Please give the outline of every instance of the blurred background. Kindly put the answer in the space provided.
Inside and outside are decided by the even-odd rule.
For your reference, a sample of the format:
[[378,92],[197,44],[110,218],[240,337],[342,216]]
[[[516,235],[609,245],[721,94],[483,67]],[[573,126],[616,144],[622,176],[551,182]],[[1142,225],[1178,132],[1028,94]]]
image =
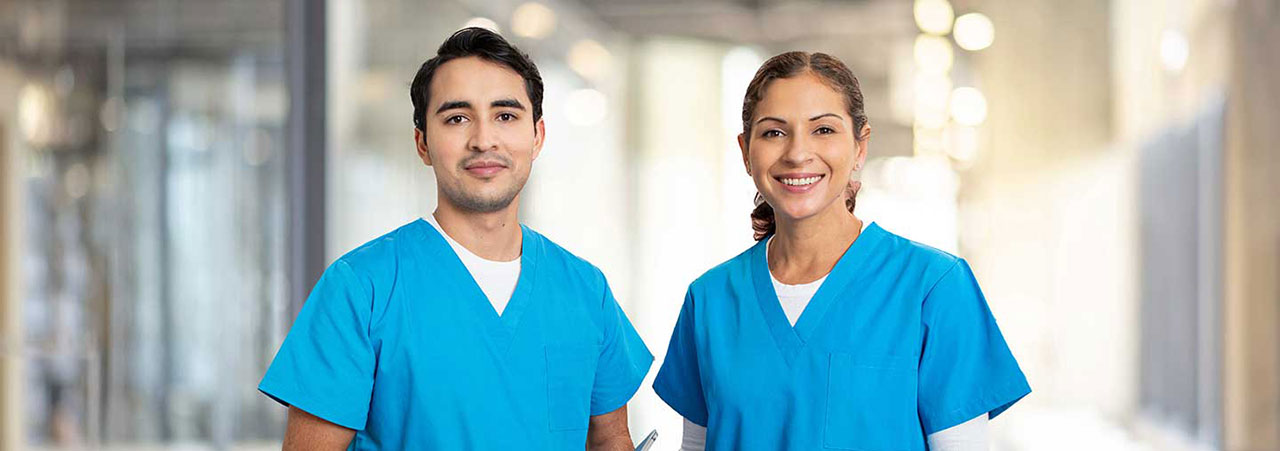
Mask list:
[[[254,390],[312,284],[328,263],[355,246],[434,210],[433,174],[415,158],[408,87],[416,69],[451,32],[469,24],[496,29],[534,57],[545,79],[548,139],[520,205],[523,221],[601,267],[660,364],[686,286],[695,276],[752,244],[748,217],[755,188],[743,170],[735,141],[745,86],[763,59],[786,50],[824,51],[844,60],[860,78],[873,131],[857,213],[889,230],[968,258],[1035,392],[992,424],[995,450],[1280,450],[1280,150],[1280,5],[1273,0],[654,0],[326,0],[0,0],[0,208],[0,449],[274,449],[282,436],[286,410]],[[681,420],[651,393],[651,374],[630,408],[633,436],[660,430],[659,450],[677,449]]]

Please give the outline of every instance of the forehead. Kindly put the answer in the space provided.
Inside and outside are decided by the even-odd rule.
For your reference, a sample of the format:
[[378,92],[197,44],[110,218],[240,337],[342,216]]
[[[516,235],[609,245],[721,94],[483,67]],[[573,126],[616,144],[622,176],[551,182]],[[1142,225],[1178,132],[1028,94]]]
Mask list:
[[530,103],[523,78],[508,66],[472,56],[451,60],[438,67],[428,88],[432,111],[441,104],[448,101],[466,101],[478,106],[499,99],[515,99],[526,105]]
[[811,72],[805,72],[792,77],[773,80],[767,86],[764,93],[756,108],[755,117],[770,116],[802,116],[806,118],[820,114],[833,113],[845,116],[845,103],[842,94]]

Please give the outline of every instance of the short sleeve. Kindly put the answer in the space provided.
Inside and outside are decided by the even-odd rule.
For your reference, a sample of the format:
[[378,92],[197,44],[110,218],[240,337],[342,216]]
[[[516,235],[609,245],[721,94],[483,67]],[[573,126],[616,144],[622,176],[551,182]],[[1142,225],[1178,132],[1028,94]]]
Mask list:
[[1004,339],[970,268],[964,260],[958,260],[927,293],[922,306],[924,333],[922,356],[919,364],[918,411],[927,435],[962,423],[985,413],[994,418],[1031,391],[1027,381]]
[[665,359],[654,381],[653,388],[660,398],[674,410],[686,419],[705,428],[708,421],[707,407],[702,388],[697,349],[694,332],[695,331],[692,292],[686,296],[670,340]]
[[311,292],[258,388],[263,393],[287,406],[291,405],[337,425],[358,430],[365,428],[373,384],[375,354],[369,334],[372,299],[368,285],[360,280],[345,261],[339,260],[327,269]]
[[606,283],[602,308],[604,339],[599,357],[591,398],[590,415],[594,416],[609,413],[625,405],[638,390],[653,363],[653,357],[615,299]]

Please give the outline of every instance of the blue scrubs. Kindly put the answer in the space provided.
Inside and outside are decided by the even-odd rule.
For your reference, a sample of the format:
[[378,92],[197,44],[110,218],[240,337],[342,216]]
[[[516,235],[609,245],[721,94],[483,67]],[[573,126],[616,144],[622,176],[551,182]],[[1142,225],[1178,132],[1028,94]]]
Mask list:
[[690,285],[663,364],[653,386],[663,400],[685,418],[707,428],[707,450],[799,450],[822,449],[877,450],[925,450],[926,436],[986,413],[994,418],[1031,390],[1005,342],[968,265],[962,259],[891,234],[873,223],[848,248],[793,326],[788,321],[772,287],[763,240],[745,252],[705,273]]
[[305,303],[258,389],[281,403],[294,406],[333,423],[358,431],[348,449],[521,450],[581,449],[585,445],[589,416],[609,413],[625,405],[639,387],[653,358],[613,297],[603,274],[595,267],[522,225],[521,271],[516,288],[501,317],[438,231],[419,219],[346,254],[328,268]]

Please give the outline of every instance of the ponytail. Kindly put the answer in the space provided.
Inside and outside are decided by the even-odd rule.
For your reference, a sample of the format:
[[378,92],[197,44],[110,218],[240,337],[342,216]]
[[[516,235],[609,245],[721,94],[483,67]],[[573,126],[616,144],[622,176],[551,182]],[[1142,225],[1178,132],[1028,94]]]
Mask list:
[[754,199],[756,207],[751,213],[751,221],[755,240],[759,241],[776,232],[776,226],[774,212],[772,208],[765,200],[761,193],[757,192]]

